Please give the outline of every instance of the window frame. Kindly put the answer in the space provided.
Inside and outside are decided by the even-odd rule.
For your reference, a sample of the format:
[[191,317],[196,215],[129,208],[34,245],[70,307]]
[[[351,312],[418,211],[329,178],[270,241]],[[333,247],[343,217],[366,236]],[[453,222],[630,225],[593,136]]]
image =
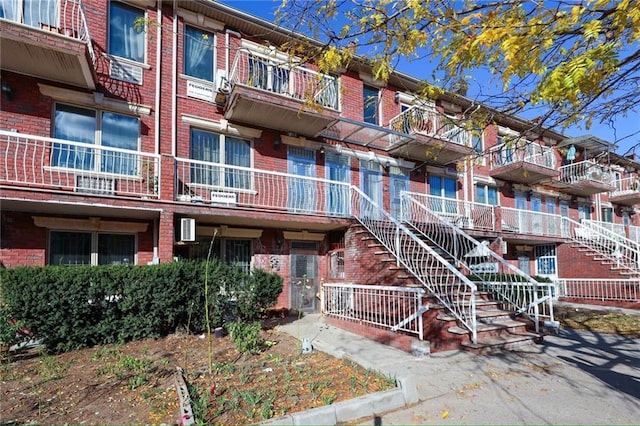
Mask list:
[[129,57],[113,53],[113,44],[111,24],[112,20],[112,6],[116,5],[119,7],[133,11],[135,10],[141,12],[141,18],[146,21],[147,19],[147,10],[143,8],[135,6],[126,2],[115,0],[109,0],[108,6],[107,27],[107,54],[112,57],[116,58],[120,61],[129,62],[133,64],[143,65],[147,65],[147,51],[148,43],[146,33],[143,29],[138,32],[142,35],[142,56],[141,60],[133,59]]
[[[500,194],[497,187],[489,184],[477,182],[475,185],[476,187],[475,196],[476,194],[476,202],[485,205],[496,206],[500,205]],[[490,190],[495,191],[495,197],[496,203],[494,204],[489,202],[490,198],[489,196]],[[480,200],[478,196],[480,194],[479,190],[482,189],[484,199]]]
[[[46,259],[47,265],[74,266],[83,266],[88,265],[93,266],[115,264],[117,263],[100,263],[100,253],[99,249],[101,236],[128,236],[132,238],[132,254],[130,262],[124,261],[129,258],[123,258],[122,264],[138,264],[138,236],[136,233],[124,232],[115,232],[93,231],[79,230],[57,229],[49,229],[47,235],[47,252]],[[56,263],[52,263],[54,252],[53,254],[54,234],[72,234],[89,236],[90,244],[89,263],[72,264]]]
[[[217,54],[216,50],[217,42],[217,34],[214,32],[206,30],[188,22],[184,22],[183,47],[183,56],[182,54],[183,65],[182,70],[185,77],[216,86],[216,72]],[[187,39],[192,36],[188,34],[188,29],[194,30],[206,35],[211,38],[211,60],[212,58],[211,67],[211,80],[190,74],[187,69],[188,59]]]
[[[363,122],[375,125],[380,125],[380,89],[374,86],[364,84],[362,94],[363,92]],[[369,99],[373,99],[373,94],[375,91],[375,100],[370,106],[368,103]],[[368,115],[368,111],[371,106],[372,105],[374,110],[369,112],[373,112],[373,115]],[[370,118],[374,120],[373,122],[367,120]]]

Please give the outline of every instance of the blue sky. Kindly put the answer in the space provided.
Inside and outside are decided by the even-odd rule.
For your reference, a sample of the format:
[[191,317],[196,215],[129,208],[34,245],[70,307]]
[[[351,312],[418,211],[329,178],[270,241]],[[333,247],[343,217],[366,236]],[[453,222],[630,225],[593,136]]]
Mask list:
[[[607,141],[612,142],[618,139],[616,151],[621,154],[625,154],[629,152],[632,147],[635,147],[636,159],[640,159],[640,110],[636,111],[629,111],[626,117],[621,116],[614,121],[616,122],[607,125],[598,123],[593,123],[592,127],[588,130],[581,129],[576,127],[567,129],[563,132],[569,136],[579,136],[587,134],[593,135]],[[275,11],[280,4],[280,0],[222,0],[221,2],[242,11],[273,22]],[[417,78],[429,79],[429,71],[425,72],[425,66],[418,63],[409,63],[403,62],[397,70]],[[469,89],[473,90],[473,80],[469,85]],[[531,118],[524,114],[523,118]]]

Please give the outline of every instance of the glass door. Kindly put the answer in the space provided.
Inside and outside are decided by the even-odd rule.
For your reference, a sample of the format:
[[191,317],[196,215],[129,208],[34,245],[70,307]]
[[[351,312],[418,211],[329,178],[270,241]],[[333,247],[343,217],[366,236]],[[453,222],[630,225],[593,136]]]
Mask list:
[[390,186],[391,208],[391,215],[395,218],[401,220],[400,213],[401,215],[401,192],[409,190],[409,181],[407,172],[399,167],[393,166],[390,171]]
[[[327,211],[329,215],[336,216],[340,216],[344,217],[349,215],[349,191],[348,186],[334,183],[327,183],[326,186]],[[331,181],[341,182],[346,183],[350,183],[350,157],[346,155],[340,155],[335,153],[327,152],[325,156],[326,178]]]
[[314,180],[304,179],[304,177],[315,177],[315,151],[313,150],[295,147],[289,147],[288,154],[288,173],[292,175],[298,175],[302,178],[288,177],[288,207],[290,211],[299,212],[312,213],[316,211],[316,186]]
[[318,266],[318,248],[316,243],[300,242],[291,242],[291,250],[290,259],[291,263],[290,282],[290,297],[291,309],[307,313],[317,312],[319,309]]
[[382,173],[380,164],[369,160],[360,160],[361,184],[361,190],[377,205],[378,209],[372,208],[369,207],[367,201],[361,208],[361,213],[364,217],[368,217],[375,220],[378,220],[382,218],[381,208],[383,209]]

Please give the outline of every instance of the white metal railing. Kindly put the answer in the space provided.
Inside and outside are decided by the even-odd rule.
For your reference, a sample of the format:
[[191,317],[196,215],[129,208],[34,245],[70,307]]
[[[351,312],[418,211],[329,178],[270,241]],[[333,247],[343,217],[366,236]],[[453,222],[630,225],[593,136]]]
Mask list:
[[511,232],[521,234],[536,235],[550,237],[563,237],[562,224],[562,220],[560,215],[552,214],[541,212],[502,207],[501,210],[502,214],[501,223],[503,232]]
[[159,197],[160,156],[155,154],[102,146],[59,139],[41,137],[0,130],[0,181],[4,184],[52,189],[72,190],[80,193],[104,195],[155,198]]
[[472,280],[482,289],[489,292],[517,314],[525,314],[533,319],[538,330],[541,315],[553,320],[553,311],[552,284],[538,282],[491,250],[487,244],[481,243],[447,220],[441,218],[439,214],[430,210],[427,205],[423,204],[410,193],[403,192],[401,196],[402,200],[402,219],[407,225],[438,251],[452,264],[465,273],[473,277]]
[[621,301],[640,302],[640,281],[637,279],[584,279],[574,278],[572,279],[562,279],[558,280],[559,288],[559,296],[569,298],[586,299]]
[[176,200],[185,202],[257,208],[268,211],[285,211],[290,213],[313,214],[342,217],[350,217],[349,192],[349,184],[323,179],[238,166],[181,158],[176,158]]
[[616,196],[629,194],[634,193],[640,193],[640,177],[629,177],[622,179],[618,180],[614,180],[615,188],[610,194],[612,196]]
[[607,229],[613,233],[626,238],[626,232],[624,224],[620,224],[609,222],[598,221],[586,219],[582,219],[581,223],[596,225],[603,228]]
[[305,102],[312,100],[315,104],[328,108],[339,110],[339,83],[335,77],[321,74],[309,69],[296,66],[289,62],[276,57],[245,49],[239,49],[236,54],[230,73],[229,80],[232,85],[238,84],[263,90]]
[[640,226],[637,226],[629,225],[629,239],[639,244],[640,244]]
[[562,225],[563,231],[567,237],[571,238],[575,242],[589,249],[611,263],[613,267],[622,270],[635,274],[640,274],[640,244],[630,240],[622,235],[601,226],[599,222],[582,219],[581,223],[567,217],[562,217]]
[[612,170],[607,166],[599,164],[592,160],[586,160],[580,162],[564,165],[559,168],[560,174],[559,178],[561,182],[574,183],[584,181],[592,181],[607,185],[614,186]]
[[397,220],[381,208],[357,187],[351,186],[351,209],[354,217],[391,253],[396,257],[398,263],[405,267],[460,323],[471,332],[471,340],[477,344],[476,293],[478,287],[433,249]]
[[[433,107],[432,108],[414,105],[391,119],[389,122],[389,128],[397,132],[408,134],[417,134],[419,133],[445,140],[464,146],[470,146],[472,137],[471,132],[458,125],[456,119],[437,112]],[[390,140],[393,145],[395,141],[392,137]]]
[[554,149],[540,144],[528,141],[523,139],[496,146],[490,150],[490,166],[492,170],[501,167],[516,163],[524,162],[541,166],[548,168],[555,169],[556,165],[556,159]]
[[443,219],[463,229],[469,229],[489,231],[495,230],[495,210],[494,206],[485,204],[471,202],[449,198],[441,197],[418,193],[411,192],[407,192],[407,194],[433,212],[437,214]]
[[40,29],[64,35],[85,42],[93,62],[95,65],[95,56],[85,14],[83,0],[1,0],[0,7],[2,11],[2,18]]
[[358,322],[417,335],[422,340],[423,338],[423,314],[428,308],[422,304],[424,289],[392,286],[358,285],[343,283],[324,283],[322,287],[322,311],[325,315],[348,321]]

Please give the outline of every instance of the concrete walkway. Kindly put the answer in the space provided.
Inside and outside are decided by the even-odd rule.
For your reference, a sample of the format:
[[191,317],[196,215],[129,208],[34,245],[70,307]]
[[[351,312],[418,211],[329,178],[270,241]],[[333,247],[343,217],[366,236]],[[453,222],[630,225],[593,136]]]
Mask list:
[[327,324],[321,315],[314,314],[277,328],[300,339],[309,337],[315,350],[320,350],[338,357],[348,357],[363,366],[410,383],[417,392],[418,403],[390,412],[374,412],[378,416],[360,420],[365,424],[528,424],[640,424],[640,341],[619,336],[561,330],[558,336],[547,336],[542,344],[529,346],[492,355],[476,355],[462,351],[453,351],[417,357]]

